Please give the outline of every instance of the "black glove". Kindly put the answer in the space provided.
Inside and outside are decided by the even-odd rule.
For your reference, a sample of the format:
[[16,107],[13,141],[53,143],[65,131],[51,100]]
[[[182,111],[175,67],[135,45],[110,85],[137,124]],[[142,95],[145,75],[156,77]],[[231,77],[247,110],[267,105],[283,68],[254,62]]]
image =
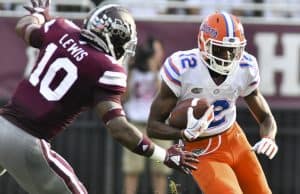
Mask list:
[[180,171],[186,174],[191,174],[191,170],[195,170],[198,168],[191,163],[197,163],[199,162],[196,155],[193,153],[187,151],[183,151],[181,147],[177,144],[176,144],[172,146],[167,150],[167,154],[165,159],[164,164],[169,167]]
[[37,13],[43,15],[45,19],[45,21],[48,21],[52,19],[49,13],[49,8],[50,0],[46,0],[44,4],[43,0],[31,0],[32,6],[33,7],[25,6],[23,7],[30,12],[32,14]]

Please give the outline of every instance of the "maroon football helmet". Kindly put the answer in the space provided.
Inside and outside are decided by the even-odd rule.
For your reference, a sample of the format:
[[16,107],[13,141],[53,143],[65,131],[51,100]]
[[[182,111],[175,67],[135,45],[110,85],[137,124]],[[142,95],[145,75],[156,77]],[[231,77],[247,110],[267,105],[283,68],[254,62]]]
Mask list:
[[94,9],[84,21],[84,26],[81,34],[86,38],[97,48],[99,48],[112,56],[118,60],[123,57],[123,61],[129,60],[125,58],[129,57],[134,56],[137,42],[136,27],[135,22],[133,18],[129,12],[124,8],[118,5],[110,4],[105,6]]

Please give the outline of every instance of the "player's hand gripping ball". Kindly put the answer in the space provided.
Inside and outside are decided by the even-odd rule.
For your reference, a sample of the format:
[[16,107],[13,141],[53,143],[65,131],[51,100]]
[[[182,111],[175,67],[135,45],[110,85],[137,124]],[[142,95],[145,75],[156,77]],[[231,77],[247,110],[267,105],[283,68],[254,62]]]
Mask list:
[[192,107],[193,109],[193,114],[196,119],[200,119],[204,114],[206,110],[210,107],[210,104],[204,99],[190,98],[179,102],[172,111],[171,113],[168,121],[170,126],[181,129],[185,129],[187,126],[187,112],[189,107]]
[[213,106],[208,103],[205,99],[191,98],[182,101],[178,103],[174,109],[172,111],[169,118],[169,125],[176,128],[180,129],[184,129],[183,134],[184,139],[189,141],[193,141],[194,140],[198,137],[207,129],[209,125],[212,121],[214,119]]

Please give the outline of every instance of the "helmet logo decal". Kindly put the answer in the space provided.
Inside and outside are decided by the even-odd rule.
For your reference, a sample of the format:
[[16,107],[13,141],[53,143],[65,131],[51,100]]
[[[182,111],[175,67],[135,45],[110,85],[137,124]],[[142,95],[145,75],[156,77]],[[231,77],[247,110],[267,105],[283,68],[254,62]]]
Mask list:
[[101,30],[105,29],[105,25],[103,21],[104,20],[100,20],[97,16],[93,22],[93,26],[95,27],[94,30],[98,32],[103,31]]
[[217,30],[211,27],[205,23],[202,25],[201,24],[200,31],[202,31],[206,33],[210,34],[210,36],[214,38],[217,37],[218,34]]
[[130,25],[129,25],[121,20],[122,19],[115,18],[113,22],[113,20],[110,16],[109,18],[105,13],[102,18],[96,17],[94,21],[93,22],[94,29],[92,30],[99,32],[103,31],[106,33],[110,33],[113,35],[119,35],[120,38],[124,39],[129,38],[128,35],[128,34],[132,34],[131,33]]

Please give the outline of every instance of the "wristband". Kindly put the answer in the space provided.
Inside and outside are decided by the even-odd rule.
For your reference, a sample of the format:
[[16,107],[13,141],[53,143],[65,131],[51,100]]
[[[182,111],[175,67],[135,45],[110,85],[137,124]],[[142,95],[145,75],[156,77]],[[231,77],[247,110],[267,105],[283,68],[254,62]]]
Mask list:
[[154,150],[152,155],[150,157],[151,159],[156,160],[160,162],[164,162],[167,154],[166,150],[155,144],[154,146]]
[[33,17],[37,18],[39,24],[41,24],[45,23],[45,19],[44,15],[41,14],[36,12],[37,13],[33,13],[32,16],[35,16]]
[[139,142],[136,147],[132,150],[133,152],[138,154],[141,155],[149,157],[151,153],[149,153],[150,148],[152,143],[150,139],[146,136],[143,136],[143,137]]

